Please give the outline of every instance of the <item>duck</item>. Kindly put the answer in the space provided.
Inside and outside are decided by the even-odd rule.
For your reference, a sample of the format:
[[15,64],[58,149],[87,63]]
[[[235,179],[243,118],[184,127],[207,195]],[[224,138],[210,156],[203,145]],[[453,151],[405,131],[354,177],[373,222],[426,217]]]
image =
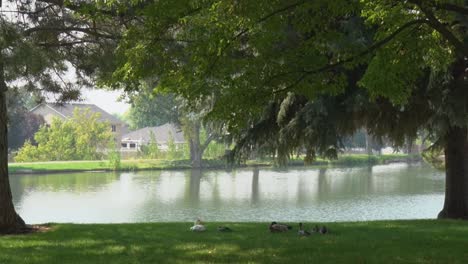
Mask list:
[[231,232],[234,231],[230,228],[226,226],[218,226],[217,230],[221,232]]
[[303,224],[301,223],[299,223],[299,228],[298,235],[301,236],[310,236],[311,234],[311,233],[303,229]]
[[326,226],[322,226],[319,231],[320,234],[327,234],[329,231]]
[[319,233],[320,229],[319,229],[318,225],[315,225],[313,229],[311,231],[314,233]]
[[272,222],[269,227],[270,232],[285,232],[292,228],[292,227],[288,225],[282,224],[276,222]]
[[206,226],[205,228],[204,223],[205,222],[201,221],[199,218],[195,221],[194,226],[191,227],[190,230],[196,232],[201,232],[206,231]]

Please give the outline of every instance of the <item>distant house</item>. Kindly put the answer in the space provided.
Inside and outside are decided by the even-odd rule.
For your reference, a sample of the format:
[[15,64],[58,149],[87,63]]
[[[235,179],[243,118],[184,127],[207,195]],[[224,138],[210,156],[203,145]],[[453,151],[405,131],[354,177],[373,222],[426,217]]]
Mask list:
[[73,114],[76,109],[84,110],[89,109],[93,113],[99,113],[100,115],[99,120],[103,122],[108,122],[110,126],[109,128],[114,135],[116,141],[120,142],[122,135],[128,131],[128,130],[125,124],[117,118],[95,105],[93,104],[66,103],[63,104],[51,103],[41,103],[29,111],[32,113],[39,115],[43,117],[46,123],[50,125],[52,122],[53,118],[58,118],[64,120],[66,120],[73,117]]
[[151,141],[152,136],[153,134],[155,139],[159,149],[163,151],[168,150],[168,144],[171,139],[174,140],[175,146],[180,146],[186,143],[182,130],[175,125],[169,123],[164,125],[155,127],[148,127],[131,132],[125,135],[123,135],[121,143],[121,151],[139,151],[142,145],[148,145]]

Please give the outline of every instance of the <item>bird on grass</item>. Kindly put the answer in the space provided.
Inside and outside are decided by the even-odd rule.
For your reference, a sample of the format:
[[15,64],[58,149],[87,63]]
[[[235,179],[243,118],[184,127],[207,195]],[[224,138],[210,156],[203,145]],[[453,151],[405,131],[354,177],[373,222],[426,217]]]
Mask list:
[[329,233],[329,231],[326,226],[322,226],[319,230],[320,235],[321,234],[325,234]]
[[303,229],[303,224],[301,223],[299,223],[299,228],[298,235],[301,236],[310,236],[311,234],[311,233]]
[[219,226],[217,229],[218,231],[223,232],[231,232],[234,231],[230,228],[226,226]]
[[312,232],[321,234],[325,234],[329,233],[329,231],[327,227],[325,226],[323,226],[319,228],[318,224],[317,226],[316,224],[315,226],[312,230]]
[[285,232],[292,228],[292,227],[288,225],[282,224],[276,222],[272,222],[269,227],[270,232]]
[[201,232],[206,231],[206,227],[205,227],[203,222],[202,222],[199,218],[195,221],[194,226],[191,227],[190,230],[196,232]]

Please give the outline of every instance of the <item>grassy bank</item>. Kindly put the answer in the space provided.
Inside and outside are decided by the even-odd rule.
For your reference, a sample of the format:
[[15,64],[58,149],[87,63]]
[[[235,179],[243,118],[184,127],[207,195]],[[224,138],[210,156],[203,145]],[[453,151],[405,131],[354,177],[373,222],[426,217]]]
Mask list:
[[190,223],[158,223],[136,224],[88,225],[61,224],[52,226],[52,231],[30,235],[8,236],[0,237],[0,263],[180,263],[322,263],[468,263],[468,222],[459,221],[412,220],[410,221],[388,221],[327,224],[333,232],[328,235],[315,235],[308,237],[299,237],[296,232],[297,228],[287,233],[269,233],[266,223],[233,223],[228,225],[235,230],[231,233],[219,233],[214,228],[220,223],[208,223],[206,233],[193,233],[188,230]]
[[[9,170],[11,174],[20,173],[37,173],[55,172],[94,171],[98,170],[111,171],[113,168],[108,161],[56,161],[54,162],[11,163],[9,165]],[[358,154],[340,156],[338,160],[332,160],[318,159],[310,166],[357,166],[383,164],[392,162],[405,161],[412,158],[407,155],[397,154],[374,156],[370,156]],[[140,170],[177,169],[191,169],[190,160],[147,160],[122,160],[119,170],[126,171]],[[269,158],[264,160],[253,160],[246,163],[247,166],[274,166],[274,161]],[[223,160],[205,160],[204,165],[208,168],[224,168],[226,164]],[[302,159],[294,159],[290,161],[290,166],[299,166],[304,164]]]

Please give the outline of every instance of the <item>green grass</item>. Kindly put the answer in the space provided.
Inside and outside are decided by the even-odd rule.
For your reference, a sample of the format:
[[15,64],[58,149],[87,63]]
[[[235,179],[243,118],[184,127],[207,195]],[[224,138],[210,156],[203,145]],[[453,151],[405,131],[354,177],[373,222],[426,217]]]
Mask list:
[[[108,161],[102,160],[104,161],[60,161],[42,162],[20,163],[9,163],[9,169],[10,173],[33,172],[42,172],[65,171],[82,171],[105,170],[112,170],[112,168]],[[156,169],[185,168],[190,168],[190,162],[186,160],[177,161],[159,160],[121,160],[121,170],[127,171],[132,170]]]
[[333,232],[328,235],[313,235],[309,237],[298,237],[296,229],[287,233],[269,233],[267,223],[232,223],[228,225],[236,231],[229,233],[219,233],[214,228],[220,223],[207,223],[208,232],[194,233],[188,230],[191,224],[187,223],[162,223],[95,225],[55,224],[52,231],[28,235],[6,236],[0,237],[0,263],[183,263],[468,263],[468,221],[411,220],[409,221],[387,221],[344,223],[333,223],[327,224]]
[[[20,163],[9,163],[9,172],[13,174],[17,173],[46,172],[88,171],[103,170],[113,171],[113,169],[108,161],[60,161],[42,162]],[[415,158],[402,154],[395,154],[375,156],[369,156],[362,154],[353,154],[351,155],[342,155],[336,160],[317,159],[311,166],[357,166],[381,164],[387,163],[393,161],[404,161],[410,158]],[[142,159],[140,160],[122,160],[120,170],[124,171],[160,169],[191,169],[190,160],[158,160]],[[270,159],[252,160],[246,163],[247,166],[273,166],[274,162]],[[204,166],[211,168],[224,168],[226,164],[224,160],[204,160]],[[304,165],[303,159],[294,159],[290,161],[290,166],[299,166]]]

